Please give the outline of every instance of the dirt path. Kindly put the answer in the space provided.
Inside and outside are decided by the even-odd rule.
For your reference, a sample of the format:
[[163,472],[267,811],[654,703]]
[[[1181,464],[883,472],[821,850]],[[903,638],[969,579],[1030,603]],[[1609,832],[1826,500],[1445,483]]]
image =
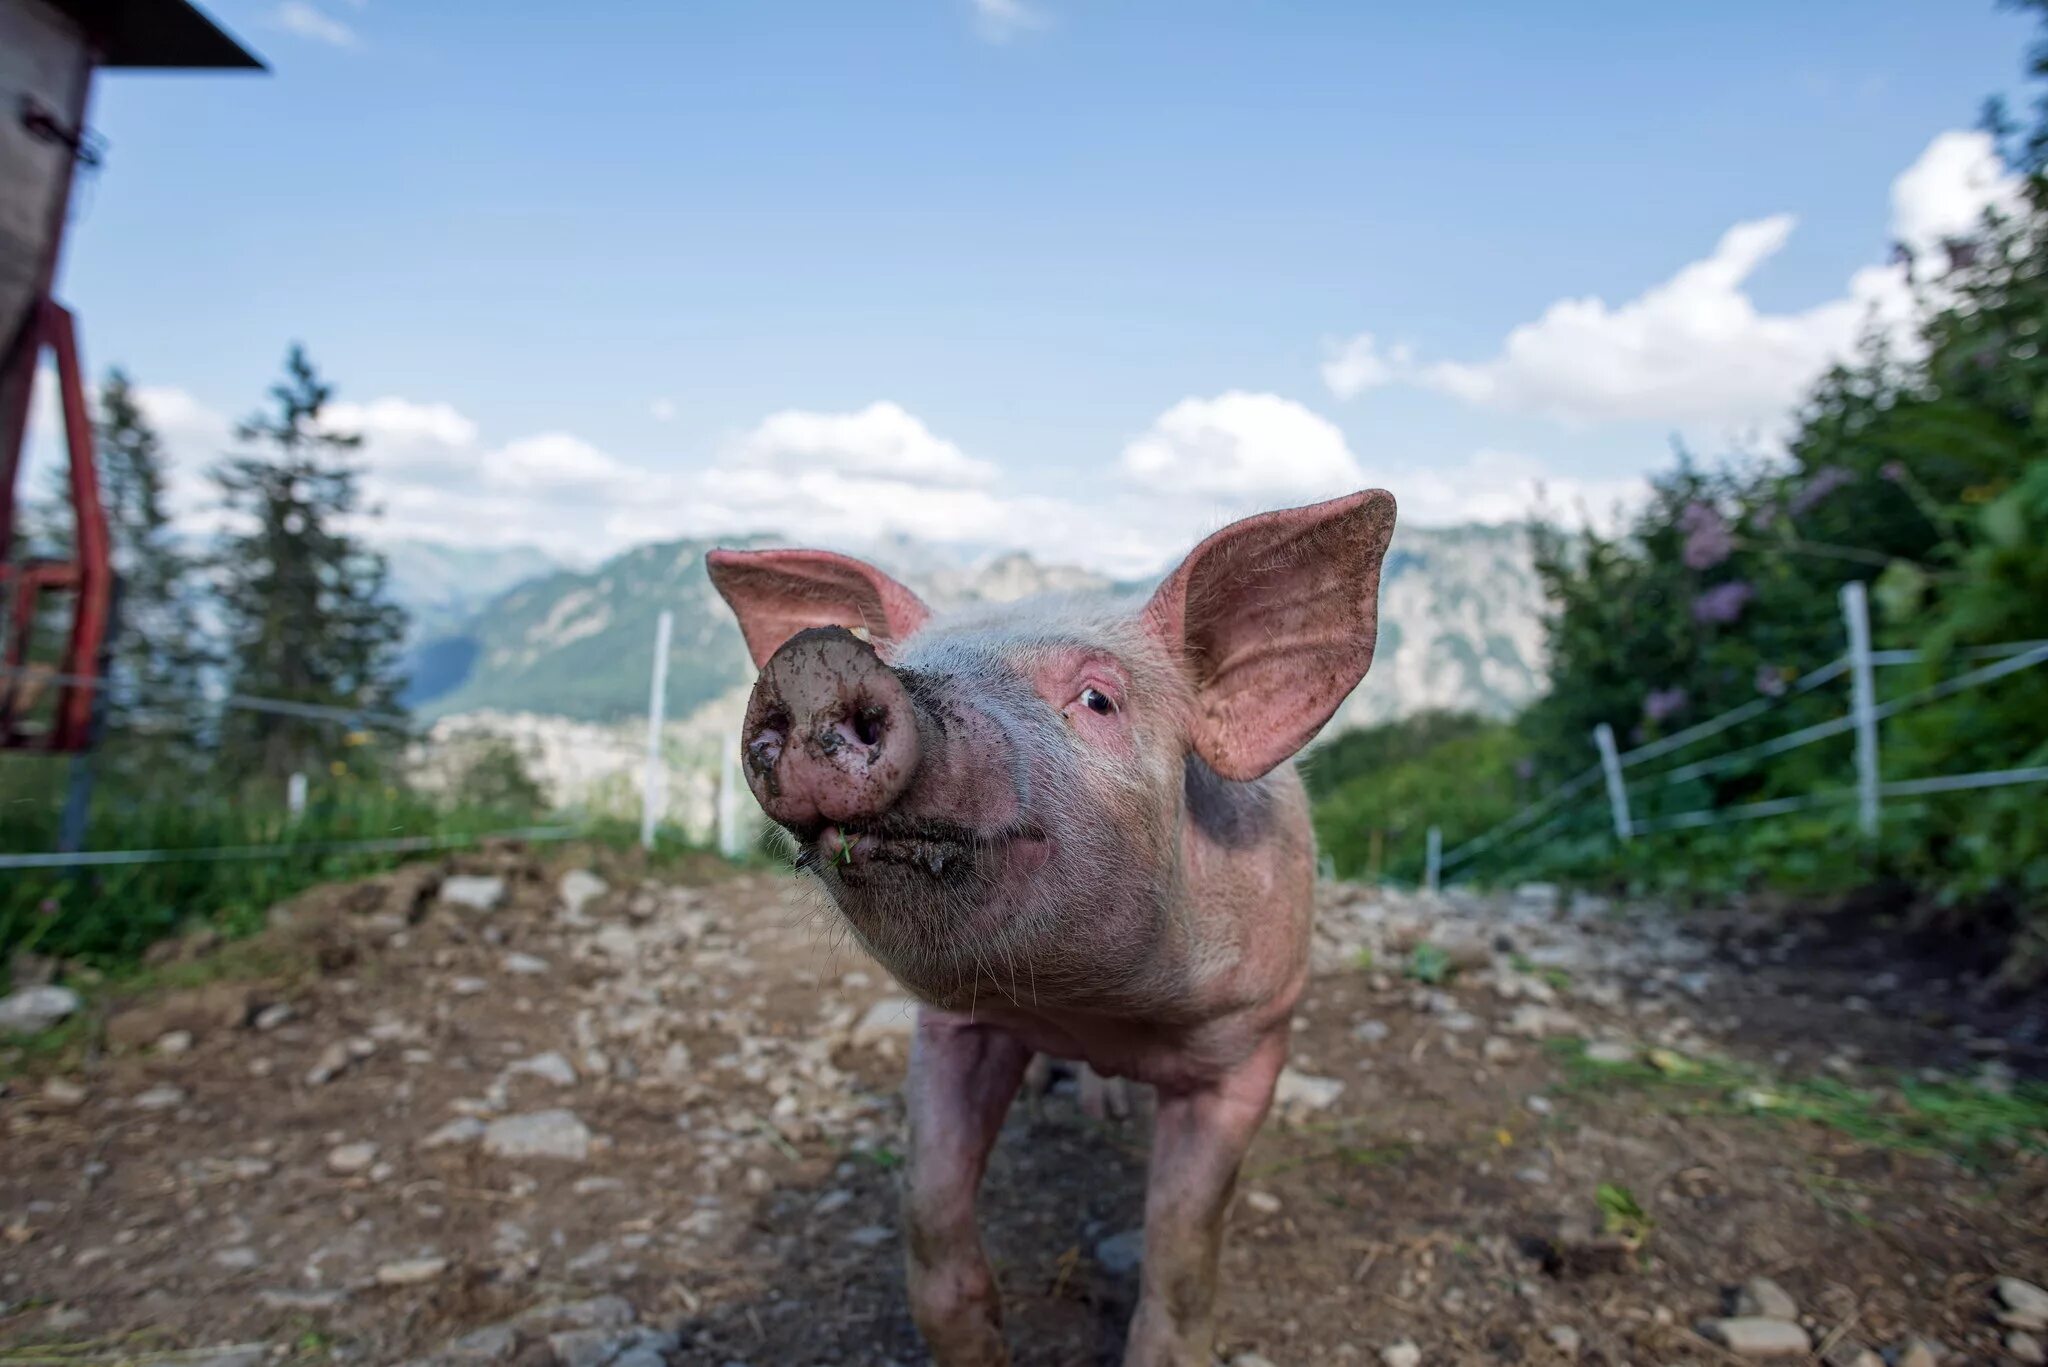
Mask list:
[[[831,943],[797,883],[767,874],[662,883],[611,869],[609,890],[507,851],[307,895],[259,939],[194,956],[63,1054],[15,1051],[0,1120],[0,1362],[151,1361],[153,1352],[211,1347],[180,1362],[653,1364],[922,1363],[903,1302],[893,1204],[905,1011],[881,971]],[[1766,1275],[1791,1296],[1814,1354],[1847,1363],[1862,1344],[1902,1357],[1915,1337],[1944,1344],[1951,1361],[2012,1361],[2028,1347],[1993,1319],[1998,1275],[2048,1282],[2048,1159],[1996,1134],[2009,1059],[1897,987],[1777,964],[1767,941],[1740,962],[1666,929],[1535,894],[1511,903],[1422,902],[1330,887],[1288,1106],[1257,1142],[1233,1217],[1221,1318],[1226,1356],[1255,1365],[1419,1360],[1644,1363],[1738,1361],[1696,1333],[1732,1286]],[[1131,1300],[1146,1118],[1092,1125],[1062,1085],[1007,1126],[985,1192],[984,1221],[1020,1364],[1113,1363]],[[1877,1080],[1899,1066],[1981,1076],[1988,1108],[1973,1166],[1907,1151],[1887,1106],[1840,1102],[1835,1082]],[[1784,1117],[1819,1107],[1834,1125]]]

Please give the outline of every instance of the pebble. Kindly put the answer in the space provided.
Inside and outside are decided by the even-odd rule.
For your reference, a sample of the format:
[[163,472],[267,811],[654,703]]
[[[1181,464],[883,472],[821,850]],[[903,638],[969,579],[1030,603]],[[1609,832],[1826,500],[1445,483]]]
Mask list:
[[1419,1367],[1423,1360],[1422,1350],[1411,1340],[1403,1339],[1381,1349],[1380,1358],[1385,1367]]
[[46,1080],[41,1090],[42,1098],[47,1105],[69,1109],[83,1104],[88,1095],[87,1089],[75,1080],[59,1077],[52,1077]]
[[1559,1353],[1569,1358],[1576,1358],[1580,1354],[1582,1347],[1582,1338],[1578,1330],[1568,1325],[1558,1325],[1550,1328],[1546,1333],[1546,1338]]
[[1796,1322],[1798,1318],[1798,1305],[1787,1292],[1769,1277],[1753,1277],[1740,1288],[1733,1299],[1733,1311],[1737,1318],[1759,1318]]
[[448,989],[453,995],[463,997],[480,995],[488,991],[489,985],[485,979],[471,976],[460,976],[449,980]]
[[1274,1090],[1274,1103],[1282,1108],[1318,1111],[1327,1109],[1334,1103],[1345,1086],[1341,1080],[1313,1076],[1298,1072],[1291,1068],[1283,1068]]
[[871,1044],[886,1038],[907,1038],[914,1030],[917,1014],[917,1002],[908,998],[887,998],[875,1003],[866,1010],[852,1031],[852,1042],[858,1045]]
[[261,1264],[261,1255],[256,1249],[244,1245],[218,1250],[213,1257],[213,1262],[224,1269],[232,1271],[244,1271],[253,1269]]
[[172,1109],[184,1103],[186,1096],[183,1090],[175,1086],[163,1085],[146,1090],[133,1098],[132,1105],[137,1109],[147,1111],[158,1111]]
[[547,973],[551,967],[548,961],[533,955],[515,951],[506,955],[503,960],[503,968],[507,973],[520,976],[537,976]]
[[50,1029],[78,1011],[81,1005],[80,996],[70,988],[53,985],[45,985],[22,989],[0,999],[0,1034],[35,1034]]
[[540,1158],[579,1162],[587,1160],[592,1134],[575,1112],[565,1109],[551,1109],[532,1113],[504,1117],[490,1122],[481,1136],[484,1151],[492,1156],[511,1159]]
[[1500,1036],[1489,1036],[1482,1048],[1483,1057],[1487,1062],[1499,1065],[1514,1062],[1519,1056],[1519,1050],[1510,1041]]
[[587,869],[574,869],[565,873],[559,881],[558,890],[563,903],[565,917],[572,921],[579,920],[589,902],[609,891],[609,884],[601,877]]
[[1244,1199],[1246,1206],[1255,1212],[1265,1215],[1277,1214],[1282,1209],[1282,1203],[1277,1196],[1262,1190],[1251,1190],[1246,1193]]
[[342,1144],[332,1149],[327,1155],[326,1164],[330,1171],[340,1175],[352,1175],[368,1170],[375,1161],[378,1151],[378,1144],[371,1142],[363,1141]]
[[313,1087],[323,1086],[348,1068],[355,1059],[346,1041],[335,1041],[325,1048],[305,1076],[306,1085]]
[[2006,1335],[2005,1344],[2007,1351],[2019,1362],[2035,1367],[2048,1362],[2048,1351],[2037,1337],[2027,1331],[2015,1329]]
[[167,1032],[157,1039],[154,1046],[158,1053],[166,1055],[181,1055],[189,1052],[195,1043],[192,1031],[180,1029]]
[[1938,1367],[1945,1355],[1940,1347],[1929,1340],[1915,1338],[1907,1341],[1900,1350],[1896,1359],[1896,1367]]
[[312,1313],[336,1310],[346,1304],[349,1298],[348,1290],[336,1288],[302,1289],[294,1288],[267,1288],[257,1292],[257,1301],[264,1308],[283,1311]]
[[813,1214],[819,1216],[829,1215],[851,1203],[854,1198],[851,1191],[842,1188],[828,1191],[816,1201],[813,1207]]
[[1234,1356],[1230,1361],[1230,1367],[1276,1367],[1272,1360],[1256,1352],[1247,1351]]
[[261,1009],[253,1019],[252,1024],[257,1031],[267,1033],[292,1020],[295,1014],[294,1009],[287,1003],[275,1003]]
[[429,1149],[458,1146],[475,1142],[483,1137],[486,1127],[481,1119],[471,1116],[463,1116],[450,1121],[432,1132],[419,1141],[420,1148]]
[[1797,1324],[1781,1320],[1756,1317],[1734,1317],[1706,1321],[1700,1325],[1700,1333],[1710,1341],[1720,1344],[1739,1357],[1758,1359],[1805,1356],[1812,1350],[1807,1332]]
[[440,1277],[448,1268],[448,1259],[438,1256],[429,1256],[386,1263],[378,1267],[375,1274],[375,1281],[379,1286],[394,1287],[417,1285],[432,1281]]
[[1113,1235],[1098,1242],[1093,1252],[1096,1262],[1113,1275],[1124,1275],[1136,1271],[1142,1262],[1144,1251],[1144,1231],[1140,1228]]
[[493,876],[467,876],[457,875],[445,878],[440,885],[438,896],[440,900],[483,912],[495,911],[502,903],[506,892],[505,878]]
[[1371,1044],[1378,1044],[1385,1041],[1390,1036],[1390,1028],[1385,1022],[1375,1019],[1368,1019],[1357,1024],[1352,1031],[1353,1037],[1362,1043]]
[[854,1231],[846,1237],[849,1242],[861,1247],[875,1247],[894,1238],[895,1230],[884,1226],[865,1226]]
[[2048,1292],[2037,1285],[2011,1276],[2001,1276],[1996,1283],[1995,1294],[2004,1308],[1998,1317],[2003,1324],[2016,1329],[2033,1332],[2048,1330]]
[[557,1086],[573,1086],[578,1080],[578,1075],[572,1064],[559,1052],[550,1051],[512,1063],[505,1070],[508,1076],[518,1075],[533,1076]]
[[1608,1066],[1617,1066],[1633,1062],[1637,1056],[1637,1049],[1630,1043],[1613,1040],[1601,1040],[1588,1045],[1585,1051],[1586,1060]]

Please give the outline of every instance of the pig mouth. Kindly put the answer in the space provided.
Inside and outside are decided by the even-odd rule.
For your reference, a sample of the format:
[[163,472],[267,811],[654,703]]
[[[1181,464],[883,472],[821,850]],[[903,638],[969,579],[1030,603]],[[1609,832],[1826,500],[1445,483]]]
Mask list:
[[946,820],[886,816],[877,820],[827,824],[799,847],[798,866],[816,871],[831,870],[844,882],[856,886],[871,879],[911,876],[942,883],[961,883],[973,877],[982,861],[1001,857],[1008,848],[1025,843],[1042,845],[1046,837],[1034,827],[1024,825],[992,834]]

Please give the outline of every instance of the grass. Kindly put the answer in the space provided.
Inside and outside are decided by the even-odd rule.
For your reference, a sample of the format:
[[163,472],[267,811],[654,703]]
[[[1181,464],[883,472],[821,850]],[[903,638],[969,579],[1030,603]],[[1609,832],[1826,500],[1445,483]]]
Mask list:
[[1923,1155],[1946,1156],[1972,1167],[1986,1167],[1998,1154],[2017,1150],[2048,1155],[2048,1086],[2027,1083],[2002,1096],[1966,1083],[1901,1081],[1897,1086],[1858,1088],[1833,1079],[1779,1080],[1717,1059],[1691,1058],[1660,1049],[1626,1062],[1604,1063],[1588,1057],[1583,1040],[1563,1039],[1549,1046],[1567,1072],[1565,1091],[1582,1095],[1610,1094],[1620,1088],[1633,1089],[1674,1110],[1816,1124],[1873,1147]]

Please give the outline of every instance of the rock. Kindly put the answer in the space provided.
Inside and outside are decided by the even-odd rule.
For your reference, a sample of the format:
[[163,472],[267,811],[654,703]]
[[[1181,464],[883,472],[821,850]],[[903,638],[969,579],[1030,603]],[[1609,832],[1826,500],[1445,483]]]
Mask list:
[[866,1226],[855,1230],[847,1236],[847,1241],[859,1247],[876,1247],[894,1238],[895,1230],[885,1226]]
[[216,1251],[212,1260],[217,1266],[230,1271],[247,1271],[259,1266],[262,1260],[259,1251],[246,1245],[240,1245]]
[[1519,1051],[1510,1041],[1500,1036],[1489,1036],[1482,1048],[1482,1055],[1487,1062],[1499,1065],[1515,1062],[1519,1055]]
[[1932,1341],[1918,1338],[1908,1340],[1900,1349],[1895,1361],[1895,1367],[1939,1367],[1945,1356],[1943,1348]]
[[1531,1002],[1518,1005],[1504,1028],[1507,1033],[1533,1039],[1583,1033],[1584,1026],[1574,1014],[1557,1007]]
[[168,1055],[181,1055],[190,1051],[194,1043],[194,1037],[192,1031],[179,1029],[167,1032],[157,1039],[154,1046],[158,1053]]
[[551,1051],[512,1063],[505,1070],[507,1076],[533,1076],[557,1086],[573,1086],[578,1080],[578,1075],[572,1064],[559,1052]]
[[448,1259],[438,1256],[423,1257],[386,1263],[378,1267],[375,1273],[375,1280],[378,1285],[388,1287],[400,1287],[424,1284],[440,1277],[448,1268]]
[[1267,1215],[1277,1214],[1283,1207],[1279,1198],[1268,1192],[1254,1189],[1246,1192],[1244,1198],[1245,1205],[1250,1209],[1260,1214]]
[[1410,1340],[1404,1339],[1382,1348],[1380,1358],[1385,1367],[1419,1367],[1423,1360],[1422,1350]]
[[566,919],[573,921],[580,920],[588,903],[610,891],[609,884],[601,877],[586,869],[574,869],[565,873],[557,886],[561,898]]
[[533,955],[515,951],[507,954],[501,962],[505,972],[519,976],[537,976],[547,973],[551,967],[548,961]]
[[337,1310],[346,1304],[349,1298],[349,1291],[338,1288],[308,1289],[286,1288],[267,1288],[257,1292],[257,1302],[265,1308],[291,1312],[317,1313]]
[[1798,1307],[1793,1298],[1771,1279],[1759,1276],[1752,1278],[1737,1291],[1732,1299],[1732,1311],[1737,1318],[1758,1318],[1796,1322],[1798,1318]]
[[908,1037],[915,1028],[918,1004],[910,998],[886,998],[870,1006],[853,1029],[851,1039],[857,1045],[872,1044],[882,1039]]
[[471,1116],[463,1116],[450,1121],[429,1134],[419,1141],[419,1148],[430,1149],[459,1146],[475,1142],[483,1137],[486,1127],[481,1119]]
[[2048,1292],[2035,1284],[2010,1276],[2001,1276],[1995,1286],[1995,1294],[2003,1308],[1999,1316],[2001,1323],[2016,1329],[2032,1332],[2048,1331]]
[[2039,1339],[2027,1331],[2014,1329],[2005,1336],[2005,1345],[2008,1353],[2019,1362],[2035,1367],[2048,1362],[2048,1350]]
[[1319,1112],[1332,1106],[1345,1085],[1340,1080],[1318,1077],[1298,1072],[1290,1067],[1282,1070],[1274,1090],[1274,1104],[1284,1109]]
[[179,1087],[164,1085],[146,1090],[134,1097],[131,1104],[137,1109],[147,1111],[169,1110],[183,1104],[187,1096]]
[[1584,1051],[1587,1061],[1609,1066],[1624,1065],[1636,1061],[1638,1052],[1635,1046],[1624,1041],[1600,1040],[1589,1044]]
[[1886,1367],[1884,1359],[1866,1346],[1851,1339],[1842,1339],[1828,1349],[1821,1359],[1825,1367]]
[[341,1144],[327,1154],[326,1165],[330,1171],[340,1175],[353,1175],[368,1170],[375,1161],[378,1151],[378,1144],[371,1142],[364,1141]]
[[457,875],[444,878],[438,891],[439,900],[483,912],[495,911],[502,903],[506,893],[506,880],[496,876],[472,876]]
[[1568,1358],[1577,1358],[1582,1350],[1582,1337],[1576,1329],[1568,1325],[1556,1325],[1546,1331],[1546,1338],[1559,1353]]
[[37,1034],[53,1027],[80,1010],[81,999],[73,989],[61,986],[45,985],[26,988],[0,998],[0,1034]]
[[1125,1275],[1136,1271],[1143,1261],[1144,1235],[1141,1228],[1127,1231],[1106,1238],[1097,1243],[1094,1250],[1095,1261],[1105,1270],[1113,1275]]
[[544,1330],[571,1328],[601,1328],[622,1329],[634,1323],[636,1316],[630,1303],[616,1295],[601,1295],[589,1299],[534,1307],[520,1315],[516,1321],[521,1327]]
[[346,1041],[335,1041],[325,1048],[305,1076],[305,1082],[310,1087],[323,1086],[348,1068],[356,1060]]
[[1360,1022],[1352,1028],[1352,1036],[1362,1043],[1377,1045],[1389,1038],[1390,1028],[1385,1022],[1375,1019],[1369,1019]]
[[1806,1356],[1811,1350],[1810,1338],[1800,1325],[1782,1320],[1753,1317],[1733,1317],[1706,1321],[1698,1327],[1702,1335],[1740,1357],[1755,1359]]
[[83,1104],[88,1096],[87,1089],[75,1080],[53,1076],[45,1081],[40,1094],[45,1104],[52,1107],[71,1109]]
[[517,1329],[512,1324],[497,1324],[483,1327],[451,1341],[440,1350],[440,1357],[456,1364],[483,1364],[509,1362],[514,1358],[519,1346]]
[[450,979],[448,983],[448,991],[455,996],[464,997],[480,995],[489,990],[489,984],[485,979],[471,976],[461,976]]
[[828,1191],[816,1201],[811,1212],[818,1217],[831,1214],[851,1203],[854,1198],[851,1191],[841,1188]]
[[495,1157],[515,1159],[539,1158],[579,1162],[587,1160],[591,1139],[591,1133],[575,1112],[565,1109],[552,1109],[510,1116],[489,1122],[482,1135],[483,1151]]
[[262,1008],[253,1018],[252,1025],[256,1030],[267,1033],[292,1020],[295,1014],[291,1004],[279,1002]]
[[1230,1359],[1230,1367],[1277,1367],[1272,1361],[1259,1353],[1247,1351],[1239,1354]]

